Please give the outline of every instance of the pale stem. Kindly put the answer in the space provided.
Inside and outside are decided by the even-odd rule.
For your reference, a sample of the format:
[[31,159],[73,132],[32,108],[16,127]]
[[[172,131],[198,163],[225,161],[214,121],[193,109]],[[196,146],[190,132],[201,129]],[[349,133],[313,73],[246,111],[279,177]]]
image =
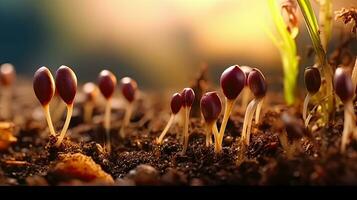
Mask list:
[[85,102],[84,109],[84,122],[86,123],[90,123],[92,118],[94,106],[94,103],[92,102],[87,102],[86,104]]
[[284,150],[288,158],[289,156],[290,158],[290,153],[291,151],[289,147],[288,136],[287,138],[287,133],[284,131],[283,133],[279,134],[279,139],[280,143]]
[[256,99],[253,99],[248,105],[245,115],[242,132],[242,138],[244,142],[245,145],[249,146],[251,127],[252,122],[255,110],[256,110],[257,104],[260,101]]
[[286,154],[288,159],[293,159],[294,157],[294,156],[299,148],[300,142],[300,140],[295,140],[290,144],[289,145],[286,150]]
[[163,139],[171,126],[175,118],[175,115],[173,114],[171,114],[170,118],[166,126],[157,140],[157,144],[161,144]]
[[342,135],[341,146],[341,153],[344,153],[346,149],[346,146],[349,144],[351,135],[354,134],[356,126],[355,124],[354,115],[354,110],[352,101],[353,100],[349,101],[345,104],[344,115],[344,127]]
[[73,109],[73,104],[69,104],[71,105],[67,105],[67,114],[65,122],[63,128],[55,145],[57,147],[59,147],[62,142],[62,140],[63,140],[66,133],[68,129],[72,115]]
[[184,133],[183,131],[184,141],[182,154],[185,154],[187,150],[189,139],[188,129],[189,125],[189,118],[190,108],[188,107],[184,107],[185,114],[184,127]]
[[11,92],[12,92],[10,87],[3,87],[2,97],[1,99],[2,113],[1,111],[2,118],[7,119],[10,117],[11,113],[10,114],[11,106],[10,104],[11,100]]
[[212,130],[214,134],[215,149],[215,153],[217,154],[221,152],[222,150],[222,139],[221,141],[217,126],[216,121],[215,121],[213,125]]
[[244,110],[247,106],[249,101],[250,95],[250,91],[248,87],[244,87],[243,90],[242,94],[241,109]]
[[105,147],[106,151],[110,153],[111,151],[111,137],[110,133],[111,127],[111,106],[112,102],[111,99],[108,99],[106,105],[105,109],[104,122],[104,126],[106,134],[106,138]]
[[306,121],[307,115],[307,113],[309,102],[311,98],[311,97],[310,93],[308,93],[305,98],[303,106],[303,117],[304,121]]
[[264,96],[261,100],[260,98],[258,105],[257,103],[257,108],[255,114],[255,124],[258,124],[259,123],[260,115],[262,107],[264,100]]
[[58,102],[55,108],[56,108],[53,113],[53,122],[55,123],[59,121],[64,114],[65,110],[66,110],[66,106],[63,102],[59,101]]
[[207,122],[206,125],[206,147],[209,147],[210,146],[212,141],[211,139],[213,128],[213,122]]
[[48,125],[50,132],[51,135],[54,136],[56,135],[53,124],[51,118],[49,106],[49,104],[48,104],[44,106],[43,107],[44,111],[47,123],[48,123]]
[[[183,109],[180,109],[179,113],[180,111],[179,117],[180,115],[180,126],[184,128],[185,120],[185,114],[184,107]],[[179,142],[183,144],[184,140],[184,134],[183,136],[182,132],[178,131],[177,134],[177,139],[178,139],[181,141]]]
[[220,142],[223,137],[228,121],[229,118],[231,114],[235,101],[236,100],[230,100],[226,98],[225,99],[225,108],[224,115],[220,129],[219,134],[219,138],[218,142]]
[[126,108],[126,109],[122,125],[120,129],[120,137],[125,138],[125,129],[129,124],[132,113],[133,108],[133,104],[131,103],[129,103],[127,107]]

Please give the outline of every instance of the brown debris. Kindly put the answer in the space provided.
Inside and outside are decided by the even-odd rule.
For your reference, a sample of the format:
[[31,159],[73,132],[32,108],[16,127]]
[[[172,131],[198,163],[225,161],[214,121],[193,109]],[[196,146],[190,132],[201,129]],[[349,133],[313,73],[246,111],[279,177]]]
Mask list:
[[85,182],[93,182],[98,181],[109,184],[114,183],[113,178],[108,174],[102,170],[101,166],[95,163],[92,158],[87,156],[80,153],[76,153],[74,154],[64,154],[60,155],[59,160],[56,164],[51,167],[49,174],[55,177],[56,180],[65,181],[74,179],[78,179]]
[[0,151],[4,151],[8,149],[12,144],[17,142],[17,138],[13,135],[14,124],[10,122],[0,122]]
[[352,7],[348,9],[344,8],[343,8],[340,10],[335,12],[335,20],[341,19],[344,23],[345,24],[353,23],[353,26],[351,32],[355,33],[356,35],[357,31],[357,9],[353,7]]

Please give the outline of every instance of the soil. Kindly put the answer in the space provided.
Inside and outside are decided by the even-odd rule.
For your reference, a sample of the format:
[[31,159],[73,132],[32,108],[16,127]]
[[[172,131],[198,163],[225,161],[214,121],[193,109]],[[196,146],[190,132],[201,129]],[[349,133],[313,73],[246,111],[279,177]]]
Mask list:
[[[13,117],[11,121],[16,125],[13,134],[17,138],[17,142],[0,152],[0,185],[218,185],[222,184],[251,185],[357,185],[357,143],[353,142],[349,145],[345,154],[339,152],[343,122],[343,112],[342,107],[338,108],[334,120],[322,128],[315,128],[317,117],[312,120],[309,134],[298,141],[301,148],[292,159],[288,159],[279,141],[279,134],[286,134],[281,121],[282,112],[287,112],[301,120],[301,104],[288,107],[276,99],[283,99],[279,94],[271,93],[267,96],[260,123],[252,126],[251,144],[244,151],[239,144],[240,134],[242,128],[244,111],[240,107],[238,101],[228,123],[223,143],[223,153],[215,154],[213,146],[205,147],[205,132],[204,123],[198,114],[190,118],[190,136],[189,145],[186,155],[181,155],[182,145],[175,135],[182,132],[182,127],[177,123],[172,127],[161,145],[157,145],[155,141],[166,124],[170,114],[169,105],[170,94],[159,94],[141,90],[141,95],[135,105],[135,109],[129,126],[126,130],[127,137],[123,139],[119,138],[118,133],[123,116],[125,105],[122,96],[116,96],[113,104],[111,137],[113,151],[109,154],[102,150],[104,133],[102,118],[104,110],[104,103],[102,99],[98,101],[94,112],[93,123],[83,123],[83,111],[84,99],[82,93],[77,95],[74,114],[71,121],[70,128],[62,145],[58,149],[54,145],[56,138],[50,137],[46,122],[43,117],[42,110],[33,93],[29,81],[19,81],[13,95],[12,108]],[[64,155],[71,155],[78,153],[82,154],[91,158],[106,173],[112,177],[113,183],[103,182],[94,179],[86,180],[76,177],[67,177],[64,181],[57,172],[53,172],[55,163],[61,162],[60,158]],[[65,113],[59,121],[55,122],[56,130],[61,131]],[[222,115],[217,124],[219,129]],[[53,110],[59,107],[51,105]]]

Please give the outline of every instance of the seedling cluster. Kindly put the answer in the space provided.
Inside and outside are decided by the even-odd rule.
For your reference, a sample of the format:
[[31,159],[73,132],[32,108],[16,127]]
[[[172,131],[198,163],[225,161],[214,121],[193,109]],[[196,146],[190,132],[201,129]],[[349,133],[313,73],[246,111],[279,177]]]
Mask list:
[[[212,143],[212,134],[214,137],[214,148],[216,153],[220,153],[222,150],[222,146],[223,138],[228,121],[234,107],[236,101],[239,95],[245,86],[248,89],[245,95],[253,94],[254,98],[247,108],[242,133],[242,140],[244,144],[249,145],[250,131],[254,113],[255,115],[255,122],[258,123],[264,98],[267,90],[267,86],[264,75],[256,68],[251,68],[247,66],[242,67],[235,65],[225,69],[220,78],[220,83],[225,99],[225,109],[220,129],[217,128],[217,120],[218,120],[222,110],[222,103],[220,97],[216,91],[204,93],[200,101],[201,112],[205,122],[206,130],[206,146],[209,147]],[[184,132],[183,153],[185,153],[188,145],[188,123],[190,108],[194,100],[194,94],[193,90],[189,88],[185,88],[181,94],[177,93],[174,94],[171,100],[171,106],[172,114],[167,125],[157,140],[160,145],[163,139],[179,111],[183,106],[184,116]]]
[[0,82],[2,87],[1,98],[0,107],[1,105],[1,117],[5,119],[9,118],[11,114],[11,105],[12,91],[12,87],[15,81],[16,77],[16,73],[15,69],[13,65],[9,63],[5,63],[0,66]]
[[56,136],[56,134],[51,120],[49,104],[54,95],[56,89],[58,93],[67,106],[67,114],[65,122],[63,127],[57,139],[55,146],[58,147],[60,146],[64,138],[69,126],[72,115],[73,109],[73,104],[74,100],[77,90],[77,79],[75,74],[72,69],[66,66],[61,66],[56,73],[56,79],[55,82],[50,71],[48,68],[44,67],[39,68],[36,72],[34,76],[33,86],[35,93],[43,108],[45,113],[46,119],[47,120],[51,135]]

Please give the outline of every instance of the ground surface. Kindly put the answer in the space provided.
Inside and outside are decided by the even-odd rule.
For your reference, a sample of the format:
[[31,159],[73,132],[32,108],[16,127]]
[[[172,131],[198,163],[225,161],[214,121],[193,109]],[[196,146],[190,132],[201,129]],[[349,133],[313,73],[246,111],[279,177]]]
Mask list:
[[[125,107],[119,94],[114,103],[112,118],[112,140],[113,150],[110,155],[104,153],[101,147],[103,143],[104,131],[102,127],[102,115],[104,107],[100,101],[94,113],[93,123],[83,123],[83,102],[80,93],[76,101],[74,115],[66,138],[59,149],[52,146],[56,139],[50,136],[39,104],[36,100],[29,82],[23,81],[16,87],[12,103],[14,128],[13,132],[18,141],[0,153],[0,184],[5,185],[84,185],[88,184],[123,185],[209,185],[226,184],[249,185],[273,185],[277,184],[292,185],[298,185],[357,184],[357,143],[349,145],[346,155],[340,155],[339,150],[343,121],[343,111],[338,111],[335,116],[335,120],[323,129],[314,127],[310,137],[303,137],[300,142],[301,149],[293,159],[287,159],[279,141],[278,135],[284,131],[280,118],[282,113],[286,111],[300,119],[300,105],[288,107],[279,104],[276,95],[269,96],[263,108],[263,113],[260,123],[252,127],[251,143],[243,157],[238,158],[241,153],[241,149],[238,144],[243,121],[243,112],[238,102],[229,121],[223,143],[223,154],[215,155],[212,147],[205,147],[204,125],[200,117],[192,117],[190,121],[190,138],[189,147],[186,155],[180,155],[182,147],[175,135],[183,130],[178,124],[171,128],[162,145],[157,145],[155,141],[165,125],[169,117],[170,111],[168,106],[169,96],[164,101],[163,95],[142,93],[141,99],[137,102],[135,112],[131,120],[131,125],[126,130],[127,138],[123,140],[118,137],[118,132]],[[76,153],[80,153],[89,157],[107,174],[106,179],[99,180],[91,177],[97,177],[96,171],[92,176],[71,176],[65,177],[59,172],[57,164],[62,162],[62,157],[72,155]],[[64,116],[55,122],[58,132],[62,127]],[[55,110],[61,107],[54,105],[50,108]],[[90,173],[87,168],[79,171]],[[219,128],[221,118],[218,122]]]

